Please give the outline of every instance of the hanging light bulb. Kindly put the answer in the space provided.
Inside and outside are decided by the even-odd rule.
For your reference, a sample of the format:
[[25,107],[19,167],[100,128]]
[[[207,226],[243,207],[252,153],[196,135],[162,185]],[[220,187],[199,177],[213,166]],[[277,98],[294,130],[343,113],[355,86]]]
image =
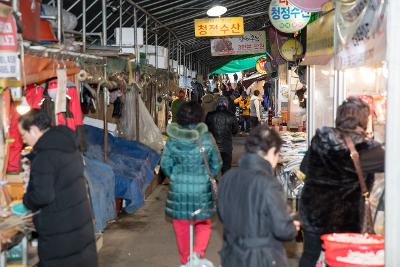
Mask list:
[[20,104],[16,107],[17,111],[20,115],[24,115],[25,114],[31,110],[31,108],[28,103],[25,96],[21,98],[23,99],[22,100]]
[[227,12],[227,8],[223,6],[217,5],[212,7],[207,11],[207,15],[211,17],[219,17],[226,13]]

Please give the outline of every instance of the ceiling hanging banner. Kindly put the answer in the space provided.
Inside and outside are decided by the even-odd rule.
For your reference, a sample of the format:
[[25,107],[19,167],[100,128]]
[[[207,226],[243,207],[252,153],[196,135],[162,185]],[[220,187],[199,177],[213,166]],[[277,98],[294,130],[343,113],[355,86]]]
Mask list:
[[270,4],[269,11],[269,17],[272,24],[275,28],[282,32],[287,33],[293,33],[297,32],[307,26],[307,25],[311,18],[311,13],[303,10],[291,4],[286,0],[272,0]]
[[337,3],[336,12],[336,21],[338,21],[338,26],[337,43],[335,57],[335,69],[342,69],[356,67],[364,65],[371,65],[380,64],[384,60],[386,55],[385,51],[386,43],[386,25],[385,10],[387,5],[387,1],[377,0],[365,0],[355,1],[353,5],[346,5],[342,0]]
[[266,52],[266,35],[264,31],[248,31],[250,32],[245,32],[243,36],[239,37],[223,38],[215,39],[211,40],[211,52],[212,56],[242,55],[247,54],[258,54]]
[[316,12],[321,11],[323,5],[330,1],[331,0],[288,0],[290,3],[299,8],[305,11],[312,12]]
[[195,37],[209,37],[230,36],[240,36],[244,35],[244,22],[243,17],[226,17],[222,18],[215,18],[195,19]]
[[333,56],[334,52],[334,18],[336,12],[332,11],[327,14],[321,17],[317,20],[307,26],[307,48],[304,60],[301,63],[301,65],[325,65],[329,63]]

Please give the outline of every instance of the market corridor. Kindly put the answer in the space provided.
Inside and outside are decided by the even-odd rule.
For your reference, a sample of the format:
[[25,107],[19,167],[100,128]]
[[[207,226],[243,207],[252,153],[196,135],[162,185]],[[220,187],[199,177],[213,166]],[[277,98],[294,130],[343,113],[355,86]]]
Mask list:
[[[144,207],[139,210],[132,215],[121,216],[115,223],[110,224],[104,233],[104,244],[99,254],[100,262],[100,267],[126,267],[130,266],[141,267],[172,267],[179,266],[179,260],[174,233],[172,227],[171,220],[164,215],[164,211],[168,188],[161,185],[146,199]],[[211,239],[205,257],[209,259],[218,267],[220,262],[218,252],[222,246],[222,226],[215,216],[213,222]],[[297,267],[301,246],[293,242],[286,245],[288,252],[290,267]],[[237,165],[238,158],[243,151],[244,137],[236,137],[234,142],[233,165]]]

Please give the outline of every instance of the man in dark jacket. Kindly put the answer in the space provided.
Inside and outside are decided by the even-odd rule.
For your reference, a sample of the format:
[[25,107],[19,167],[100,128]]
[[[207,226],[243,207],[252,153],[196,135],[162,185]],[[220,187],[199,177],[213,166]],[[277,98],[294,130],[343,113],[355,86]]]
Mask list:
[[38,234],[40,267],[66,267],[77,266],[94,267],[98,266],[95,238],[90,205],[85,180],[83,174],[83,162],[74,133],[68,128],[64,126],[50,127],[51,120],[47,114],[38,110],[33,110],[19,118],[19,127],[21,135],[25,143],[33,147],[33,151],[30,156],[31,164],[31,170],[30,179],[27,191],[24,196],[23,202],[26,207],[34,212],[40,211],[34,218],[34,223]]
[[217,143],[223,162],[222,173],[224,173],[231,168],[233,146],[232,145],[232,136],[236,134],[239,129],[238,122],[234,114],[228,111],[228,100],[224,97],[219,97],[217,104],[217,110],[209,113],[206,118],[206,123],[210,131],[213,135]]
[[292,240],[300,226],[299,222],[294,222],[286,211],[286,206],[283,200],[282,187],[274,176],[273,171],[279,159],[279,152],[282,142],[278,134],[273,130],[269,129],[265,124],[255,129],[246,141],[246,153],[241,158],[239,168],[233,169],[228,172],[221,178],[218,189],[218,212],[224,227],[224,244],[220,253],[222,266],[237,267],[288,267],[286,252],[281,241]]
[[227,110],[232,113],[235,114],[236,112],[236,106],[234,102],[235,98],[235,97],[232,96],[232,92],[227,90],[223,90],[222,93],[223,97],[225,97],[228,101],[228,105]]

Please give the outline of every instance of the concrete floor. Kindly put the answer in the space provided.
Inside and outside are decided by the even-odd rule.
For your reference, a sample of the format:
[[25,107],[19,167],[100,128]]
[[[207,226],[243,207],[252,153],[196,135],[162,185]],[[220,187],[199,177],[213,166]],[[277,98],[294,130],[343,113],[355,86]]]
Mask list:
[[[104,234],[104,244],[102,249],[99,254],[100,263],[100,267],[172,267],[179,266],[179,258],[177,250],[175,238],[171,222],[164,214],[164,210],[167,194],[168,187],[159,185],[150,197],[146,199],[144,207],[132,215],[125,215],[121,217],[114,223],[109,225]],[[220,264],[218,252],[222,246],[222,225],[214,217],[212,228],[212,236],[205,257],[212,261],[216,267]],[[286,244],[288,252],[290,267],[298,267],[298,259],[301,252],[301,245],[294,242]],[[238,138],[234,139],[235,147],[233,155],[233,165],[237,165],[238,160],[243,151],[244,138]]]

